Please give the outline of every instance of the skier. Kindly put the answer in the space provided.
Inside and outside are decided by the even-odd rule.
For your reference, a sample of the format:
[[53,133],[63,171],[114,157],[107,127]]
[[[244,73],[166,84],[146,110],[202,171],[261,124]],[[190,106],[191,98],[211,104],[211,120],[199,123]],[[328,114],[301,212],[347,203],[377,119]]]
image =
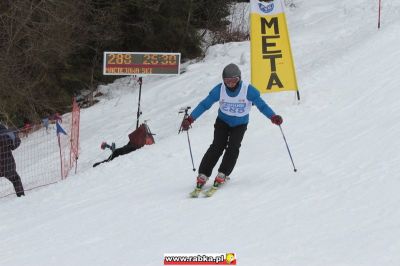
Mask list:
[[49,117],[46,115],[42,120],[43,125],[46,130],[46,133],[49,134]]
[[13,185],[17,196],[20,197],[25,195],[23,186],[19,175],[16,170],[16,166],[14,158],[12,154],[12,150],[15,150],[20,145],[21,141],[16,133],[6,128],[4,125],[0,124],[0,177],[4,177],[8,179]]
[[22,136],[26,138],[27,138],[29,134],[32,130],[32,124],[28,119],[24,119],[24,124],[22,130],[21,128]]
[[142,125],[138,127],[138,128],[128,135],[129,140],[127,144],[120,148],[115,149],[115,142],[110,145],[105,142],[102,143],[101,146],[102,149],[109,148],[113,153],[106,159],[102,161],[93,164],[93,168],[103,163],[108,162],[114,159],[119,156],[127,154],[141,148],[145,145],[149,145],[154,144],[154,140],[153,135],[147,125],[147,124],[143,123]]
[[219,105],[218,115],[214,127],[214,138],[212,143],[203,157],[199,167],[195,190],[191,194],[192,197],[198,197],[203,187],[211,175],[213,169],[224,151],[225,151],[221,164],[218,169],[218,173],[211,188],[205,194],[210,197],[218,188],[222,184],[228,179],[236,163],[239,153],[240,146],[249,121],[249,113],[253,103],[274,125],[281,125],[283,121],[282,117],[275,114],[273,110],[269,107],[261,97],[259,91],[253,86],[242,81],[241,78],[241,71],[237,65],[231,63],[224,68],[222,73],[223,83],[218,84],[212,89],[207,97],[200,102],[190,115],[183,119],[181,126],[182,130],[188,131],[192,123],[197,119],[216,102],[219,101]]

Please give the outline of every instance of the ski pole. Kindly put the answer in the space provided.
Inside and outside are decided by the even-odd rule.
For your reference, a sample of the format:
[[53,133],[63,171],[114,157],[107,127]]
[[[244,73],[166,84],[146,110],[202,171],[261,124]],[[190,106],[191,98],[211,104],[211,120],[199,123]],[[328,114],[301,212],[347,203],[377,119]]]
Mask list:
[[192,152],[190,140],[189,135],[189,131],[187,131],[187,136],[189,148],[191,159],[193,169],[194,173],[196,170],[194,164]]
[[381,22],[380,24],[381,20],[381,0],[379,0],[378,11],[378,29],[380,29],[380,26]]
[[289,148],[284,134],[282,128],[280,124],[279,127],[281,132],[286,145],[287,150],[291,160],[294,170],[294,172],[297,172],[297,170],[294,164],[292,156]]
[[[192,152],[190,140],[189,136],[189,132],[190,131],[186,130],[188,142],[189,149],[192,165],[193,172],[194,171],[196,171],[194,164],[194,162]],[[185,119],[189,116],[188,111],[191,107],[189,105],[188,107],[180,108],[179,113],[184,113],[184,119]],[[181,126],[178,132],[178,134],[183,131],[182,126]]]

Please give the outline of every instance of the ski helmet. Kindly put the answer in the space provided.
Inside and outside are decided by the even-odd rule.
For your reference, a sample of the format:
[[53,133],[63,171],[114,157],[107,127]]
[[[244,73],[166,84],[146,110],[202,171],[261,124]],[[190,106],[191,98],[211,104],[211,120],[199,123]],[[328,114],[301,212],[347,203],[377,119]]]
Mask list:
[[230,78],[239,77],[240,80],[241,78],[241,72],[239,68],[236,64],[230,63],[232,64],[229,64],[223,69],[222,78]]

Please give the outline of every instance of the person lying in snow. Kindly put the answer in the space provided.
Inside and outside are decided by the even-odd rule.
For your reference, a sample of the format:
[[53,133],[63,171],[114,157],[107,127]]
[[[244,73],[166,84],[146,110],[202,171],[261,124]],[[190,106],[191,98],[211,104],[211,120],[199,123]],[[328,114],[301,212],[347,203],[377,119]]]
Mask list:
[[111,161],[117,157],[123,155],[127,154],[136,150],[146,145],[150,145],[155,143],[154,140],[153,135],[150,130],[146,123],[142,123],[138,128],[128,135],[129,140],[127,144],[120,148],[115,148],[115,142],[110,145],[105,142],[101,143],[101,149],[109,148],[113,153],[106,159],[100,162],[96,162],[93,166],[94,168],[100,164]]

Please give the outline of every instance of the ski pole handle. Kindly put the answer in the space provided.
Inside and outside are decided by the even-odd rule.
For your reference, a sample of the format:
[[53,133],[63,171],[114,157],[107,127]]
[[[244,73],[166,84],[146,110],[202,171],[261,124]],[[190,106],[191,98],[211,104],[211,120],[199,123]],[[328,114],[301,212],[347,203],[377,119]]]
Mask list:
[[[187,118],[189,117],[188,110],[192,108],[189,106],[185,106],[187,107],[181,107],[178,112],[178,114],[183,113],[184,113],[184,116],[182,121]],[[182,128],[182,123],[178,131],[178,134],[182,132],[183,131]]]
[[[186,129],[187,135],[187,137],[189,149],[192,165],[192,170],[195,171],[196,171],[194,164],[193,156],[191,146],[189,135],[189,131],[187,130]],[[178,113],[184,113],[184,117],[182,121],[188,118],[189,117],[188,110],[192,108],[189,106],[187,106],[185,107],[180,108]],[[182,122],[179,130],[178,133],[178,134],[183,131],[182,126]]]
[[183,111],[186,115],[187,114],[189,109],[191,109],[191,107],[189,106],[185,106],[187,107],[182,107],[179,109],[179,113],[183,113]]

